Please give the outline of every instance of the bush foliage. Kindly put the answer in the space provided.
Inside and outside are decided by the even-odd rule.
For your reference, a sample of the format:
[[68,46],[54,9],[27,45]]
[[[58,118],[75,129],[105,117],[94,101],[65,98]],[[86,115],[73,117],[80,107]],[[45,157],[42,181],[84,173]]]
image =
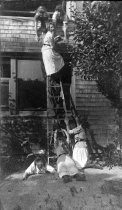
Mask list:
[[120,12],[122,3],[118,1],[95,1],[89,2],[91,1],[84,1],[84,8],[82,13],[77,10],[74,12],[76,29],[75,27],[74,39],[73,37],[75,43],[72,52],[72,65],[76,68],[77,72],[82,76],[80,77],[90,80],[96,80],[98,84],[99,89],[105,96],[109,98],[115,107],[119,107],[118,106],[120,102],[119,91],[119,86],[120,78],[122,77],[122,73],[120,67],[121,62],[120,45]]
[[[110,100],[112,104],[115,108],[120,109],[121,107],[119,88],[120,81],[122,80],[121,61],[121,48],[120,50],[121,37],[120,33],[121,27],[120,15],[122,7],[122,2],[116,1],[84,1],[83,10],[81,11],[73,11],[73,14],[75,22],[75,27],[73,39],[74,43],[72,50],[71,48],[72,65],[76,70],[76,74],[80,75],[81,78],[87,80],[96,80],[99,90]],[[106,164],[111,167],[112,166],[120,163],[121,155],[118,155],[118,151],[110,145],[105,150],[104,156]]]
[[1,157],[0,162],[0,169],[3,176],[7,175],[18,170],[22,169],[25,164],[28,160],[27,159],[27,155],[33,152],[32,149],[31,145],[33,144],[37,144],[42,148],[47,149],[47,141],[45,124],[42,122],[42,118],[41,118],[37,116],[26,116],[24,117],[14,116],[12,117],[6,117],[3,121],[0,126],[1,141],[0,142],[0,153]]

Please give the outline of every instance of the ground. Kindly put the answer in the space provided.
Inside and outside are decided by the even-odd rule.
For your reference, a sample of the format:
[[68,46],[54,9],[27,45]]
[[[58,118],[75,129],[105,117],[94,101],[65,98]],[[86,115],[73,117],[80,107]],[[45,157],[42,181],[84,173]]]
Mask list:
[[81,182],[73,180],[71,183],[64,184],[62,181],[51,174],[47,174],[32,176],[27,180],[23,182],[22,177],[23,173],[16,173],[9,176],[2,180],[0,184],[0,210],[122,210],[122,167],[115,167],[109,170],[106,166],[103,170],[90,168],[85,169],[86,177],[87,181]]

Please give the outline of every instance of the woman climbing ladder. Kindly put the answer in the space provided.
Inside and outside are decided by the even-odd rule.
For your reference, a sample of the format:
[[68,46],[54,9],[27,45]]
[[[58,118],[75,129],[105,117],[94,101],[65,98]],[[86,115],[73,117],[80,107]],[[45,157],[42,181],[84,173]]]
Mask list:
[[[64,61],[63,57],[56,51],[55,50],[55,46],[57,43],[57,42],[62,40],[63,39],[59,36],[55,36],[56,32],[56,25],[51,22],[50,24],[47,19],[44,18],[48,17],[44,12],[42,16],[42,8],[41,11],[41,16],[39,19],[39,11],[35,16],[35,21],[37,38],[38,42],[43,35],[43,45],[41,50],[42,54],[43,64],[44,62],[45,71],[47,76],[50,76],[51,80],[59,84],[61,80],[63,87],[64,95],[66,99],[66,104],[68,109],[70,108],[69,105],[69,100],[70,90],[72,71],[69,62]],[[44,32],[44,30],[43,30],[41,28],[44,24],[45,26],[45,35]],[[37,21],[41,21],[40,27],[36,27],[39,25]],[[42,33],[40,33],[41,30],[43,31]],[[48,24],[48,29],[47,27]],[[43,15],[43,19],[42,17]],[[47,24],[46,22],[47,20]]]
[[61,55],[54,50],[55,42],[58,41],[59,37],[56,37],[55,39],[55,29],[52,22],[51,24],[50,22],[48,29],[48,30],[43,40],[42,52],[42,56],[45,68],[45,69],[47,76],[51,75],[58,72],[64,65],[64,61]]

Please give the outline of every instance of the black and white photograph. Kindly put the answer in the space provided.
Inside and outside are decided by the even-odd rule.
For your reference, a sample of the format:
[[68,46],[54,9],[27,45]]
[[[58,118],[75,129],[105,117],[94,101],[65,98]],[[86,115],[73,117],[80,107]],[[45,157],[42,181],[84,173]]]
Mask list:
[[54,0],[0,0],[0,210],[122,210],[122,71],[121,67],[122,61],[122,21],[122,1],[82,1]]

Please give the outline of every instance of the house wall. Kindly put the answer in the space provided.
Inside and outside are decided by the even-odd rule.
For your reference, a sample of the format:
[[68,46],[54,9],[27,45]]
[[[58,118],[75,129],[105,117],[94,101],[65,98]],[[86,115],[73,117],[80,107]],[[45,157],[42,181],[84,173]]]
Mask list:
[[[88,116],[88,119],[96,135],[96,140],[99,142],[105,144],[112,139],[109,138],[109,134],[111,131],[111,126],[114,126],[115,111],[112,107],[110,101],[103,96],[98,90],[95,81],[83,81],[78,77],[73,76],[72,81],[72,94],[78,111],[82,118],[84,114]],[[42,43],[38,43],[35,39],[34,20],[33,18],[17,17],[12,17],[0,16],[0,34],[1,40],[0,44],[2,53],[8,53],[8,52],[12,54],[13,52],[18,55],[21,53],[27,53],[30,55],[33,53],[37,53],[41,57],[40,51]],[[16,59],[12,58],[11,62],[11,66],[14,70],[13,74],[11,77],[10,88],[15,98],[16,96],[16,89],[15,78],[16,70],[15,72],[16,64]],[[62,34],[61,27],[58,31]]]
[[29,53],[36,52],[40,52],[40,45],[35,39],[34,20],[34,18],[21,17],[11,16],[0,16],[0,32],[1,44],[0,42],[1,48],[1,52],[31,52]]
[[82,11],[83,7],[83,2],[85,1],[67,1],[66,6],[66,12],[68,16],[69,19],[72,20],[73,20],[72,14],[73,16],[73,11],[76,9],[80,11]]
[[99,91],[97,87],[97,83],[94,81],[85,81],[80,78],[81,77],[76,76],[75,81],[75,98],[76,108],[78,112],[81,119],[85,116],[88,117],[88,121],[90,124],[94,132],[96,141],[101,144],[104,145],[113,141],[115,137],[115,134],[117,127],[115,119],[116,117],[116,111],[112,106],[110,101],[101,93]]

